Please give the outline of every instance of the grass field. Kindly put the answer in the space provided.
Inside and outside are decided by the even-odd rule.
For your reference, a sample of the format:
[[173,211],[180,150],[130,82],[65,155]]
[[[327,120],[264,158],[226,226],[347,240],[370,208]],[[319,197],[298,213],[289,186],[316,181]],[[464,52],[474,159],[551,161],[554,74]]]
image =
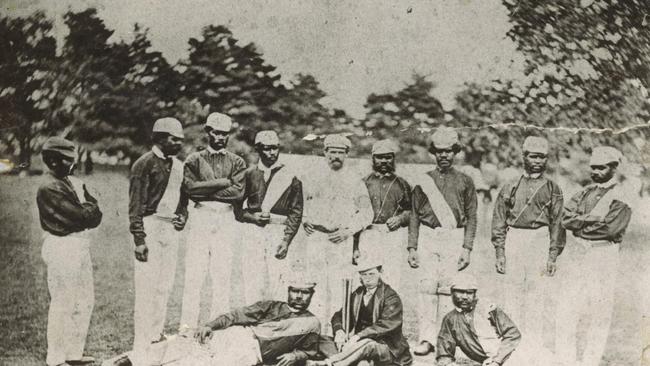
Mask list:
[[[0,261],[0,365],[43,365],[46,351],[45,335],[49,297],[46,286],[45,267],[40,255],[42,236],[35,204],[35,196],[38,185],[43,181],[43,177],[28,177],[0,176],[0,203],[0,244],[3,248]],[[127,181],[125,172],[104,172],[100,170],[91,176],[80,176],[100,193],[100,202],[104,215],[103,223],[93,234],[92,252],[95,287],[95,305],[86,347],[87,353],[101,360],[130,349],[133,338],[132,322],[133,308],[133,245],[128,230],[127,201]],[[628,233],[622,252],[619,285],[615,290],[617,299],[613,323],[603,365],[637,365],[640,351],[640,296],[638,284],[639,274],[644,268],[648,238],[642,223],[647,223],[647,216],[641,216],[637,209],[635,220]],[[479,294],[499,299],[501,295],[493,269],[493,253],[486,230],[485,220],[482,220],[470,267],[480,274],[480,281],[486,288]],[[181,248],[175,286],[169,306],[167,329],[171,333],[177,328],[179,320],[184,249]],[[402,295],[406,305],[406,331],[411,339],[417,326],[413,311],[413,287],[408,284],[409,274],[405,273],[406,286]],[[241,293],[236,281],[233,305],[241,305]],[[241,259],[241,253],[236,253],[235,263]]]

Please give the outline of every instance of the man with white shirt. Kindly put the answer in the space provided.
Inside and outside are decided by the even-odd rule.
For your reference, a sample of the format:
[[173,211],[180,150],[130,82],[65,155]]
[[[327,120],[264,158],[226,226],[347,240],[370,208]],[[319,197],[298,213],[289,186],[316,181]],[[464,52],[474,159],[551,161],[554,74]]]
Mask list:
[[[354,171],[343,165],[352,143],[343,135],[328,135],[324,142],[324,153],[327,165],[303,179],[305,200],[303,214],[303,227],[307,236],[306,243],[307,266],[323,289],[314,296],[312,310],[326,328],[328,318],[342,303],[341,281],[352,274],[352,236],[372,223],[373,213],[367,190],[360,176]],[[331,333],[331,329],[325,328],[323,333]]]
[[230,297],[233,247],[238,237],[237,229],[240,225],[236,222],[232,204],[239,201],[243,195],[246,164],[242,158],[231,152],[227,151],[226,147],[232,127],[232,119],[228,116],[217,112],[209,114],[204,128],[209,140],[207,148],[189,155],[185,163],[183,188],[190,201],[191,209],[189,213],[189,230],[187,244],[183,300],[180,327],[181,333],[198,325],[201,289],[208,272],[212,280],[212,297],[210,314],[211,318],[230,309]]
[[258,132],[255,138],[255,148],[259,156],[259,163],[246,171],[244,201],[234,206],[237,219],[247,224],[240,234],[244,254],[242,262],[246,303],[252,303],[261,299],[276,300],[285,295],[283,283],[289,270],[287,258],[289,247],[300,227],[303,210],[303,198],[302,183],[289,168],[281,161],[279,137],[275,131],[268,130]]
[[154,123],[152,136],[153,144],[151,151],[144,154],[132,165],[129,183],[129,214],[130,228],[135,244],[134,278],[135,282],[134,341],[134,350],[132,362],[136,366],[150,364],[149,353],[151,342],[161,340],[163,332],[168,300],[174,282],[179,239],[178,231],[183,229],[188,215],[180,201],[183,176],[183,163],[174,156],[180,152],[184,135],[181,123],[173,118],[161,118]]

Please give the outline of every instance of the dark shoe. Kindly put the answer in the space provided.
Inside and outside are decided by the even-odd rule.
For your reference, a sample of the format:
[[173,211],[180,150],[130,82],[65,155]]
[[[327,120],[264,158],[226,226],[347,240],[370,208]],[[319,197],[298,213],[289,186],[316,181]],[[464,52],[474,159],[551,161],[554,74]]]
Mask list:
[[426,341],[422,341],[419,345],[415,346],[413,350],[413,353],[418,356],[424,356],[435,351],[435,348],[430,342]]
[[80,359],[76,360],[66,360],[66,364],[67,363],[72,366],[77,365],[84,365],[91,364],[95,362],[95,358],[90,356],[82,356]]

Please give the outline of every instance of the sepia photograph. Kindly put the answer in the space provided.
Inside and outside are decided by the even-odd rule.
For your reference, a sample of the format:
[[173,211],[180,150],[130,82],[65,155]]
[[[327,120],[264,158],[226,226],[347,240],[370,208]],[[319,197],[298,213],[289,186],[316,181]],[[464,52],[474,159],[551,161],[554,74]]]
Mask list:
[[0,365],[197,366],[650,366],[650,0],[249,0],[0,0]]

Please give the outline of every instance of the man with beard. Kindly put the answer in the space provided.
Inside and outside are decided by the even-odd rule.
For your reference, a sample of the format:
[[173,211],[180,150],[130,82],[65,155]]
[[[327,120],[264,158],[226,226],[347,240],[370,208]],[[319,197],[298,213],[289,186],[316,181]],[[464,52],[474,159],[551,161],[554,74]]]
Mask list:
[[440,318],[451,306],[451,301],[441,299],[440,295],[448,294],[449,282],[454,273],[464,269],[470,264],[470,256],[477,227],[477,196],[474,184],[471,178],[453,167],[455,155],[461,150],[458,135],[453,128],[440,127],[430,138],[429,152],[436,161],[437,168],[422,175],[415,181],[412,198],[413,202],[408,231],[408,262],[412,268],[418,268],[419,286],[418,304],[419,336],[420,343],[414,350],[415,355],[425,355],[434,351],[433,340],[437,332]]
[[358,268],[361,285],[352,293],[349,301],[348,318],[344,318],[343,308],[337,311],[333,316],[331,321],[335,336],[333,342],[328,339],[321,344],[321,352],[328,357],[322,361],[308,361],[307,366],[366,366],[372,363],[376,366],[386,366],[390,365],[401,366],[411,365],[413,361],[406,338],[403,333],[403,307],[399,295],[393,290],[391,286],[382,280],[382,267],[381,256],[377,252],[360,258]]
[[355,236],[355,257],[363,257],[372,252],[382,253],[382,263],[386,264],[386,270],[383,271],[382,276],[394,289],[399,289],[402,263],[404,256],[407,237],[407,229],[411,208],[411,188],[404,178],[395,175],[395,154],[398,148],[391,140],[380,140],[373,145],[372,154],[373,172],[364,178],[374,213],[372,224],[361,234]]
[[235,219],[232,204],[243,197],[246,163],[242,158],[226,150],[227,145],[232,126],[231,118],[227,115],[215,112],[208,116],[204,129],[208,137],[209,143],[206,149],[192,154],[185,160],[183,189],[192,202],[187,243],[183,300],[180,327],[181,332],[197,326],[199,314],[201,289],[207,274],[212,278],[211,318],[229,309],[230,300],[232,255],[235,238],[239,235],[236,231],[238,224]]
[[[567,252],[571,262],[561,270],[567,270],[559,293],[568,295],[559,301],[556,326],[556,344],[558,359],[566,365],[573,365],[598,366],[604,352],[613,312],[614,292],[617,286],[619,249],[632,214],[629,202],[618,181],[617,172],[622,156],[617,149],[607,146],[594,148],[590,161],[592,184],[573,196],[564,209],[562,226],[573,233]],[[590,323],[587,340],[581,363],[577,362],[576,333],[579,320],[583,316],[589,317]]]
[[93,270],[89,248],[90,242],[88,230],[96,227],[100,224],[102,217],[96,198],[91,195],[82,181],[72,175],[75,167],[76,147],[72,142],[60,137],[51,137],[43,144],[42,157],[50,172],[45,183],[39,187],[36,198],[41,226],[45,232],[42,250],[42,257],[47,267],[47,282],[50,298],[47,327],[47,351],[46,362],[48,366],[93,363],[94,359],[83,354],[94,302]]
[[[157,357],[155,365],[182,366],[252,366],[264,363],[279,366],[292,366],[301,364],[310,357],[316,356],[318,350],[320,323],[308,310],[316,284],[297,278],[288,285],[288,301],[262,301],[224,313],[196,330],[193,337],[182,336],[152,345]],[[127,366],[131,364],[125,356],[112,363],[117,366]]]
[[[516,179],[509,182],[503,186],[495,202],[492,224],[492,241],[496,254],[496,271],[500,274],[505,274],[505,306],[526,337],[542,342],[543,315],[547,296],[547,276],[553,276],[556,269],[556,260],[562,251],[565,243],[565,232],[561,226],[563,199],[562,191],[556,183],[543,175],[546,168],[548,152],[548,141],[540,137],[530,136],[525,139],[522,149],[523,153],[524,173]],[[509,260],[506,268],[506,255]]]
[[456,308],[444,316],[438,336],[436,361],[438,366],[456,366],[455,354],[457,346],[470,359],[485,366],[511,365],[516,366],[547,366],[551,364],[551,355],[544,349],[522,339],[521,334],[517,327],[501,308],[488,302],[480,301],[477,296],[477,283],[473,276],[466,273],[459,273],[453,282],[451,289],[452,301]]
[[[306,251],[308,267],[323,289],[314,299],[313,312],[327,328],[328,318],[343,301],[341,287],[342,280],[352,274],[353,235],[371,224],[373,215],[367,190],[360,176],[353,169],[343,166],[351,145],[347,138],[341,135],[328,135],[324,142],[324,152],[327,164],[316,174],[303,177],[305,200],[303,215],[303,227],[307,236],[306,241]],[[331,329],[323,329],[325,334],[331,334]]]
[[[240,221],[248,224],[241,234],[244,255],[243,266],[243,274],[251,274],[245,278],[244,284],[246,301],[250,303],[257,299],[276,299],[280,293],[282,280],[288,273],[289,267],[286,259],[290,244],[299,229],[302,218],[303,204],[302,182],[280,160],[280,142],[276,132],[268,130],[258,132],[255,138],[255,148],[259,156],[258,165],[247,170],[244,202],[235,206],[236,215]],[[265,281],[268,277],[268,285],[265,292]]]
[[133,365],[149,365],[148,351],[152,342],[164,338],[163,334],[168,299],[174,282],[177,257],[179,236],[177,232],[183,229],[187,216],[184,205],[180,204],[183,175],[183,163],[174,156],[180,152],[184,135],[181,123],[173,118],[161,118],[154,123],[152,136],[153,146],[151,150],[140,157],[131,168],[129,191],[129,214],[130,228],[135,244],[134,280],[135,284],[135,292]]

